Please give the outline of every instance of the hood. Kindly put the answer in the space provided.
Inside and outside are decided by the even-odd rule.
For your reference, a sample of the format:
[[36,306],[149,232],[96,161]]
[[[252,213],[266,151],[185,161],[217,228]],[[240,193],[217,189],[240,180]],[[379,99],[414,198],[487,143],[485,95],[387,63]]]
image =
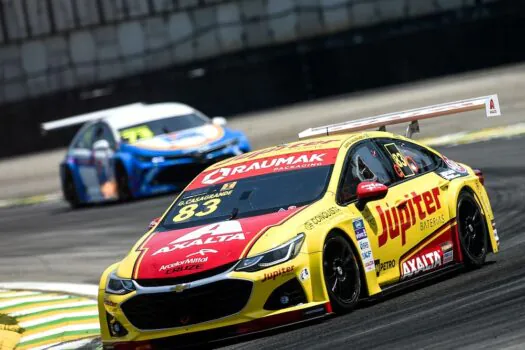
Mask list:
[[156,136],[152,138],[140,140],[130,145],[134,148],[145,151],[168,151],[170,152],[177,151],[181,152],[198,150],[204,146],[221,141],[229,136],[225,129],[216,125],[208,124],[203,126],[170,133]]
[[138,249],[141,253],[137,259],[133,275],[135,279],[168,278],[174,278],[202,272],[237,261],[246,255],[257,239],[269,228],[283,223],[303,208],[301,207],[268,214],[234,220],[219,222],[207,225],[176,230],[152,233]]

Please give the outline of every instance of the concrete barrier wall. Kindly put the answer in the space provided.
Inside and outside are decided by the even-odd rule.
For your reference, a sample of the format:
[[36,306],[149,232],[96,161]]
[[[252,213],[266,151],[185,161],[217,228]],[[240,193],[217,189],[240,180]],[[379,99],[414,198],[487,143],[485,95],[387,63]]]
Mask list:
[[0,104],[112,80],[178,64],[183,64],[234,52],[291,42],[306,38],[370,26],[381,23],[420,17],[496,1],[497,0],[221,0],[50,0],[0,0]]

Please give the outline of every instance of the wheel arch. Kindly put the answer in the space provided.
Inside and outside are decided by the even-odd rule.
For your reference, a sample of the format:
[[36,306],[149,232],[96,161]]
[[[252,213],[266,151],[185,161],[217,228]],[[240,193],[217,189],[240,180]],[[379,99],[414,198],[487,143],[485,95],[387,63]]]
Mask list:
[[488,248],[489,252],[492,253],[499,251],[495,240],[492,225],[490,221],[491,217],[487,217],[488,213],[492,213],[491,208],[487,209],[484,204],[484,201],[480,197],[485,193],[479,193],[475,189],[475,183],[465,182],[460,185],[455,186],[452,191],[453,196],[449,197],[454,199],[449,206],[450,213],[450,217],[457,220],[457,206],[459,197],[462,192],[466,192],[472,195],[474,199],[478,205],[482,213],[488,237],[487,238],[489,243]]
[[[352,252],[355,256],[359,267],[359,273],[361,280],[361,298],[370,296],[368,285],[368,280],[367,280],[363,263],[362,258],[357,247],[355,242],[351,238],[349,234],[343,229],[338,227],[333,227],[335,228],[330,229],[326,235],[322,243],[323,247],[322,251],[324,254],[324,244],[329,236],[333,234],[342,236],[350,245]],[[324,270],[322,273],[324,278]]]

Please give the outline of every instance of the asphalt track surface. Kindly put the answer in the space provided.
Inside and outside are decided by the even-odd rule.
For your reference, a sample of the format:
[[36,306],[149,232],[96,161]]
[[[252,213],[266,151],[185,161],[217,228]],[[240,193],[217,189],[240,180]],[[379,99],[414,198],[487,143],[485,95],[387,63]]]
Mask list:
[[[264,334],[234,342],[222,343],[217,346],[234,349],[427,349],[519,349],[525,346],[525,236],[524,214],[525,210],[524,152],[525,138],[516,138],[438,149],[451,158],[483,169],[496,218],[501,241],[501,253],[491,257],[483,269],[452,275],[442,280],[420,286],[373,303],[364,304],[352,313]],[[0,281],[40,281],[96,283],[104,268],[123,257],[133,244],[144,232],[149,221],[163,212],[174,196],[169,195],[120,205],[108,205],[72,211],[63,203],[52,203],[27,207],[0,209]]]

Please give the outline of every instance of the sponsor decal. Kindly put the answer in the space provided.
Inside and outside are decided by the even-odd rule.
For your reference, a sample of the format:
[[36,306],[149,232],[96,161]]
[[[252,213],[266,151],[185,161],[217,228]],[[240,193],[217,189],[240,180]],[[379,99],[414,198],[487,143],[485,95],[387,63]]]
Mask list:
[[303,268],[305,269],[301,270],[299,277],[302,282],[303,282],[309,279],[310,275],[308,268]]
[[368,240],[363,240],[359,241],[359,246],[361,250],[363,250],[370,249],[370,245]]
[[445,171],[439,172],[439,174],[440,176],[447,180],[452,180],[460,177],[464,175],[462,174],[461,174],[455,171],[455,170],[450,169]]
[[379,260],[374,260],[376,271],[376,276],[380,276],[381,272],[394,268],[395,268],[396,264],[396,262],[395,260],[391,260],[383,262],[382,262]]
[[[208,261],[208,257],[199,257],[195,258],[188,258],[184,260],[177,261],[173,263],[164,265],[163,264],[159,270],[160,271],[171,270],[175,268],[182,267],[186,265],[193,266],[201,266],[197,264],[200,264],[205,263]],[[182,272],[182,269],[177,270]],[[190,270],[188,269],[183,269],[186,270]]]
[[495,220],[492,220],[492,226],[495,238],[496,241],[499,246],[499,244],[500,238],[499,238]]
[[442,266],[442,253],[441,249],[437,250],[434,250],[427,253],[424,253],[410,259],[402,263],[401,271],[403,279],[411,277],[414,277],[420,273],[430,271]]
[[442,251],[445,252],[453,249],[453,245],[451,241],[449,241],[442,243],[440,246]]
[[417,220],[423,220],[434,213],[441,208],[440,195],[442,195],[438,186],[429,191],[424,192],[420,194],[413,192],[409,195],[405,195],[406,203],[402,206],[393,207],[377,205],[376,209],[380,217],[382,227],[382,231],[378,238],[378,243],[379,247],[385,245],[389,239],[395,239],[401,235],[401,245],[406,245],[406,233],[410,228],[414,226]]
[[194,253],[192,253],[185,256],[188,258],[192,256],[198,255],[205,256],[210,253],[214,254],[217,253],[218,253],[218,251],[214,249],[200,249],[200,250]]
[[[231,220],[210,224],[152,233],[145,238],[141,246],[136,249],[139,254],[134,267],[133,278],[166,278],[165,269],[186,265],[180,263],[201,265],[199,272],[216,268],[239,260],[257,238],[269,229],[286,221],[304,207],[300,207],[295,210],[291,210],[280,213],[276,212],[235,220]],[[197,272],[193,270],[183,270],[179,272],[175,271],[168,277],[181,277]],[[166,265],[164,270],[158,271],[163,265]],[[204,260],[186,260],[199,258]]]
[[443,264],[446,264],[453,261],[454,259],[453,252],[452,250],[443,253]]
[[443,159],[447,165],[447,166],[453,170],[462,174],[466,174],[468,173],[466,169],[464,167],[457,163],[449,159],[445,156],[443,156]]
[[[176,150],[189,149],[203,146],[218,140],[224,136],[224,129],[215,125],[206,125],[204,126],[156,136],[145,128],[146,126],[142,126],[139,128],[128,129],[124,131],[126,134],[126,139],[132,144],[143,149],[162,150]],[[121,136],[124,137],[124,136],[121,132]]]
[[305,227],[309,230],[313,229],[315,226],[332,217],[340,213],[341,211],[342,210],[336,207],[332,207],[327,210],[323,211],[316,215],[312,218],[305,222]]
[[277,172],[281,172],[308,168],[334,164],[337,156],[338,149],[323,149],[317,151],[301,152],[278,155],[271,157],[258,159],[222,167],[218,169],[203,172],[188,186],[188,190],[210,185],[217,184],[226,181],[234,181],[243,178]]
[[368,241],[367,233],[366,232],[364,226],[363,220],[360,218],[358,219],[354,219],[353,222],[353,226],[357,241],[358,240],[359,241],[365,239]]
[[423,220],[420,223],[420,230],[423,231],[429,229],[436,228],[434,227],[440,226],[445,223],[445,218],[443,213],[442,215],[435,217]]
[[170,268],[165,269],[164,272],[167,275],[184,271],[193,271],[200,270],[202,266],[201,264],[191,264],[193,265],[188,265],[178,266]]
[[228,191],[223,191],[215,193],[208,194],[206,195],[201,195],[182,199],[177,205],[180,206],[184,206],[210,200],[224,197],[229,196],[233,193],[233,190],[226,190]]
[[295,149],[313,147],[321,146],[340,141],[337,139],[328,139],[330,140],[309,141],[303,142],[299,142],[292,144],[285,144],[272,147],[261,150],[256,151],[239,155],[230,160],[236,161],[244,159],[251,159],[256,158],[262,155],[278,151],[281,151],[289,149],[293,150]]
[[365,189],[367,191],[373,191],[377,189],[383,188],[385,186],[383,185],[378,183],[370,182],[372,183],[368,183],[361,185],[361,188]]
[[397,174],[400,178],[409,177],[415,175],[415,169],[417,172],[417,165],[414,170],[414,166],[408,161],[407,157],[404,156],[399,149],[396,144],[392,143],[383,145],[390,155],[390,156],[394,163],[394,168]]
[[161,248],[152,254],[154,256],[158,254],[171,252],[178,249],[183,249],[195,246],[214,244],[225,242],[230,242],[236,240],[245,240],[246,238],[242,230],[240,222],[236,220],[230,220],[208,225],[199,228],[184,235],[169,243],[169,245]]
[[362,260],[365,268],[365,272],[369,272],[375,269],[375,265],[373,255],[368,237],[364,225],[363,219],[359,218],[353,220],[353,226],[358,244]]
[[264,273],[263,280],[262,278],[261,282],[265,282],[269,280],[275,280],[277,277],[282,276],[290,275],[294,270],[295,266],[293,264],[292,266],[284,267],[269,273]]

